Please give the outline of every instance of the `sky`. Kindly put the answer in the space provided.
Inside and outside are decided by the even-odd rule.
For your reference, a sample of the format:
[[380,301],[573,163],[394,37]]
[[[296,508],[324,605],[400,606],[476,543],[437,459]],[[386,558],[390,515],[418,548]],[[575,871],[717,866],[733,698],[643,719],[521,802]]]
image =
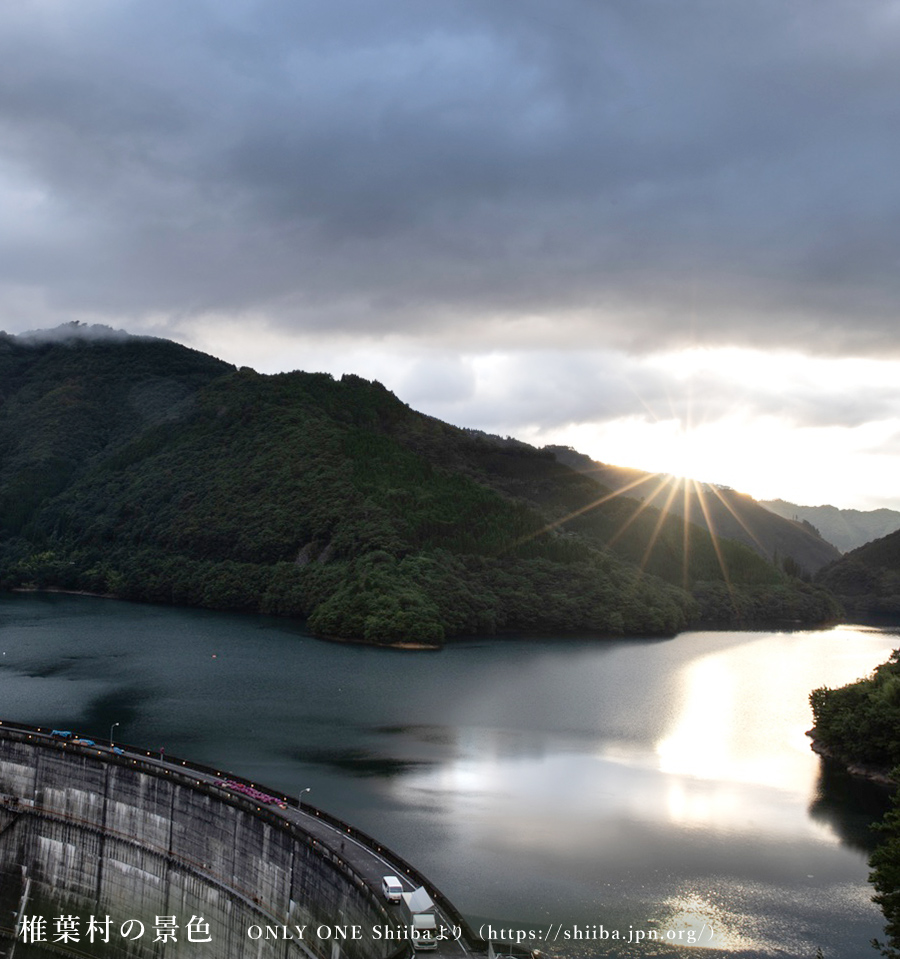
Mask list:
[[170,338],[263,373],[302,368],[377,378],[411,406],[450,422],[532,442],[566,444],[607,463],[689,475],[765,498],[866,509],[900,505],[900,2],[896,0],[543,0],[8,0],[0,5],[0,328],[14,334],[76,321]]

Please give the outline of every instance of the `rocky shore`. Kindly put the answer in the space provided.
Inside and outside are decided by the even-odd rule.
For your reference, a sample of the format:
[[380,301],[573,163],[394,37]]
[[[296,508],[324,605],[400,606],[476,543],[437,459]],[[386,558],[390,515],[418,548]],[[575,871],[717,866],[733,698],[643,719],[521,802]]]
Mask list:
[[897,789],[898,781],[892,777],[891,770],[886,767],[871,766],[859,763],[846,763],[827,746],[818,739],[815,728],[805,732],[811,741],[811,749],[816,753],[826,759],[842,766],[851,776],[871,782],[892,790]]

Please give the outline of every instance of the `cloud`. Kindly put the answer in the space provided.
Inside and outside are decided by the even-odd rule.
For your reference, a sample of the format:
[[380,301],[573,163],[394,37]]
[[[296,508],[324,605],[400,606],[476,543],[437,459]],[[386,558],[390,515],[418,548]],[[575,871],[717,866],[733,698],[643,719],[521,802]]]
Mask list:
[[[269,357],[259,353],[253,365],[264,371],[295,367],[328,371],[337,377],[348,370],[381,382],[412,407],[459,426],[472,426],[493,433],[550,442],[539,437],[564,430],[617,421],[649,424],[674,423],[681,431],[694,431],[715,424],[766,420],[784,430],[852,431],[867,424],[900,418],[900,393],[895,362],[887,360],[806,357],[800,354],[731,348],[639,355],[612,350],[516,349],[458,352],[418,347],[403,339],[383,341],[371,338],[325,340],[299,345],[286,336]],[[224,338],[219,327],[207,329],[206,339],[189,341],[191,345],[239,364],[251,345],[239,332]],[[835,454],[834,435],[827,440]]]
[[[480,428],[502,434],[522,435],[530,430],[550,431],[626,419],[650,424],[674,421],[686,432],[724,421],[777,420],[783,428],[852,430],[870,423],[900,418],[900,393],[895,364],[884,360],[812,359],[795,354],[769,354],[740,349],[699,351],[695,354],[656,354],[644,357],[612,351],[524,351],[475,355],[450,361],[423,356],[416,368],[416,379],[429,387],[419,393],[411,376],[392,377],[388,355],[371,367],[369,375],[382,379],[413,406],[460,425],[477,424]],[[448,368],[465,378],[465,389],[447,388],[441,371]]]
[[900,145],[900,35],[896,3],[884,0],[861,6],[841,0],[723,4],[705,0],[536,3],[348,0],[336,7],[298,0],[134,4],[125,0],[21,0],[0,10],[0,202],[15,213],[0,230],[0,308],[24,328],[71,318],[184,330],[200,318],[263,315],[270,326],[306,335],[401,335],[413,340],[497,349],[523,338],[535,346],[656,352],[692,344],[780,346],[821,353],[896,354],[895,307],[900,289],[900,185],[893,170]]

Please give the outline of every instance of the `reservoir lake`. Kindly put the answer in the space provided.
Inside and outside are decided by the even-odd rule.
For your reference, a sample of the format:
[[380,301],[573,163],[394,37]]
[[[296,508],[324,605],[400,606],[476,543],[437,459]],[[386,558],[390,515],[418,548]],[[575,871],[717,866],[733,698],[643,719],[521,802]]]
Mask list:
[[[875,959],[870,939],[883,936],[882,914],[870,901],[867,861],[873,842],[868,823],[887,807],[883,792],[825,767],[809,747],[809,691],[864,677],[900,643],[898,629],[846,625],[812,632],[690,632],[668,640],[603,640],[582,638],[474,639],[452,642],[440,651],[401,651],[319,641],[290,621],[55,594],[19,594],[0,597],[0,717],[107,739],[114,722],[116,740],[217,767],[296,796],[359,826],[415,864],[478,926],[550,933],[550,942],[529,941],[557,957],[815,957],[819,947],[827,959]],[[663,941],[627,943],[628,937],[652,929]],[[615,929],[621,940],[601,939]]]

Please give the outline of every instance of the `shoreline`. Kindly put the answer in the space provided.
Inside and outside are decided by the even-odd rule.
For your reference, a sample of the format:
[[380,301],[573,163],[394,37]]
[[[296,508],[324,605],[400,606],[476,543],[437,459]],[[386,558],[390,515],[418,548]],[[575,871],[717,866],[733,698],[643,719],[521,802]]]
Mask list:
[[[761,630],[802,631],[821,629],[836,626],[849,621],[845,619],[830,619],[815,623],[806,623],[796,620],[778,620],[756,623],[724,623],[709,621],[700,621],[690,624],[674,633],[646,634],[594,634],[587,630],[576,630],[559,632],[560,637],[571,633],[602,641],[649,640],[669,641],[683,634],[699,631],[721,631],[756,632]],[[10,593],[30,594],[43,593],[91,597],[164,606],[172,608],[203,609],[215,612],[252,615],[271,615],[281,619],[306,621],[304,617],[289,616],[262,613],[258,610],[219,609],[211,606],[182,606],[172,603],[127,598],[111,593],[105,593],[51,586],[42,587],[30,586],[16,586],[6,589]],[[317,635],[310,633],[311,637],[321,641],[407,651],[440,651],[451,641],[479,638],[479,634],[449,636],[441,644],[434,644],[411,641],[383,642],[357,637],[344,637],[332,635]],[[526,638],[544,636],[543,630],[532,634],[513,630],[506,633],[502,631],[492,635],[491,638],[518,637]]]
[[864,780],[892,791],[897,789],[900,784],[890,776],[890,770],[885,767],[867,765],[862,763],[847,763],[837,756],[831,748],[827,746],[818,739],[815,728],[806,731],[805,735],[810,738],[810,748],[819,756],[838,765],[854,778]]
[[[359,638],[346,638],[335,636],[317,636],[310,634],[313,638],[321,641],[345,644],[352,644],[389,649],[408,650],[438,651],[444,647],[431,644],[412,642],[385,643]],[[32,587],[22,586],[9,589],[9,593],[30,594],[48,594],[83,596],[108,599],[124,602],[148,602],[145,600],[130,600],[111,593],[101,593],[84,590],[69,589],[58,587]],[[160,605],[176,609],[210,609],[215,612],[235,613],[233,610],[217,610],[206,607],[181,607],[174,604],[164,603]],[[258,612],[242,611],[249,615],[265,615]],[[283,617],[289,619],[293,617]]]
[[100,593],[84,590],[79,590],[67,589],[59,587],[26,587],[12,587],[7,591],[13,593],[53,593],[57,594],[86,596],[127,601],[116,595],[111,593]]

